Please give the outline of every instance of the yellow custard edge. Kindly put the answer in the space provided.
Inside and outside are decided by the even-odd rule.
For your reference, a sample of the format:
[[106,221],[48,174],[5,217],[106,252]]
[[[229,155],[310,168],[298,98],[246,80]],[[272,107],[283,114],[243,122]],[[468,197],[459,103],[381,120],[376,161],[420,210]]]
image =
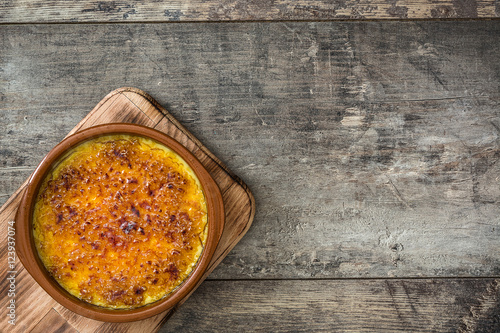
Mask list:
[[63,156],[41,184],[33,212],[33,234],[36,248],[40,258],[49,272],[65,290],[77,298],[98,306],[115,309],[132,309],[158,301],[176,289],[192,272],[203,250],[206,241],[208,224],[206,203],[200,182],[191,168],[178,154],[154,140],[132,135],[108,135],[92,139],[79,145]]

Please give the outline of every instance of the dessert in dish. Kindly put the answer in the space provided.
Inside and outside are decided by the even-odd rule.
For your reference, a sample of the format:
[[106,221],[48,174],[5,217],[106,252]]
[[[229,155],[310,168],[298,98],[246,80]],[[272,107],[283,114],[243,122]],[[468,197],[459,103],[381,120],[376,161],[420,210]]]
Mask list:
[[36,249],[41,260],[48,271],[62,287],[74,296],[91,304],[114,309],[132,309],[158,301],[176,289],[192,272],[205,246],[208,226],[207,207],[204,194],[198,178],[189,165],[171,149],[153,140],[136,135],[121,135],[113,134],[90,139],[73,148],[58,160],[45,177],[38,191],[33,213],[33,233]]

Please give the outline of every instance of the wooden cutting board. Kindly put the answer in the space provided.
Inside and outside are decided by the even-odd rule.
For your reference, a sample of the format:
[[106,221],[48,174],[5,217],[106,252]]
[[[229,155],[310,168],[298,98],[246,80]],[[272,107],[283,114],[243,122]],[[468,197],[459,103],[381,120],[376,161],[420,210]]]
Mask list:
[[[248,187],[236,176],[198,140],[171,115],[150,96],[141,90],[133,88],[123,88],[110,92],[68,135],[94,125],[119,122],[145,125],[163,132],[180,142],[196,156],[210,173],[219,186],[223,195],[226,215],[224,231],[212,261],[202,279],[206,278],[243,236],[251,225],[255,211],[255,201]],[[20,200],[27,183],[27,180],[7,201],[0,209],[0,221],[1,229],[0,250],[2,263],[0,267],[0,285],[2,304],[0,312],[0,332],[45,332],[49,331],[66,332],[156,332],[168,319],[180,304],[172,310],[142,321],[127,323],[109,323],[92,320],[81,316],[66,309],[53,300],[31,277],[16,258],[14,270],[9,267],[8,258],[12,256],[8,247],[8,236],[9,226],[13,223]],[[15,302],[15,326],[8,323],[8,315],[10,310],[6,307],[13,298]],[[10,282],[5,278],[10,271],[15,271],[15,288],[11,288]],[[14,289],[15,296],[9,296],[9,289]]]

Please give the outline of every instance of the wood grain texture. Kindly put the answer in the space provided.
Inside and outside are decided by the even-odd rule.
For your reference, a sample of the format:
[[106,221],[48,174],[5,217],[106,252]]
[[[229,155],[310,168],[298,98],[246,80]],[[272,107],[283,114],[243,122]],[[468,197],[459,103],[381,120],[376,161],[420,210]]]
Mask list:
[[500,170],[500,22],[360,23],[280,23],[143,25],[8,26],[0,27],[0,65],[2,72],[0,115],[0,193],[13,193],[43,156],[100,100],[104,93],[122,85],[138,86],[149,92],[252,188],[259,209],[252,229],[210,276],[215,279],[286,278],[493,276],[500,275],[500,190],[498,177]]
[[293,1],[289,0],[275,1],[251,0],[191,0],[179,2],[149,1],[140,2],[128,0],[121,1],[109,0],[64,1],[60,0],[9,0],[0,7],[0,22],[7,23],[72,22],[127,22],[204,21],[293,20],[315,20],[384,19],[447,19],[496,18],[500,16],[500,6],[497,0],[405,0],[401,1],[383,0],[356,0],[334,1],[323,0],[315,1],[307,0]]
[[[251,193],[244,183],[240,180],[214,155],[205,147],[162,107],[148,95],[142,91],[132,88],[123,88],[111,92],[80,122],[70,131],[68,135],[94,125],[119,122],[128,122],[150,127],[167,133],[181,143],[197,157],[217,183],[223,193],[226,221],[222,235],[212,260],[197,286],[206,278],[243,236],[251,225],[255,211],[255,203]],[[15,295],[11,296],[6,292],[1,293],[2,302],[15,301],[17,317],[15,327],[6,320],[0,322],[0,331],[21,332],[42,332],[52,325],[54,329],[63,332],[154,332],[168,319],[172,312],[186,300],[187,296],[172,310],[138,322],[130,323],[105,323],[89,319],[67,310],[52,299],[31,277],[16,258],[16,269],[4,265],[0,266],[0,276],[14,276],[15,282],[5,279],[0,282],[0,290],[5,291],[11,288]],[[25,185],[25,182],[0,209],[0,228],[6,230],[15,218],[15,214]],[[0,254],[7,259],[7,237],[4,237],[0,245]],[[9,308],[3,307],[0,313],[6,319]]]
[[298,280],[264,281],[207,281],[184,305],[182,310],[173,315],[160,332],[355,332],[500,332],[499,308],[500,304],[499,281],[491,279],[397,280],[372,280],[302,281]]
[[78,333],[78,331],[71,326],[58,312],[53,309],[50,310],[30,333],[44,333],[48,332],[67,333]]

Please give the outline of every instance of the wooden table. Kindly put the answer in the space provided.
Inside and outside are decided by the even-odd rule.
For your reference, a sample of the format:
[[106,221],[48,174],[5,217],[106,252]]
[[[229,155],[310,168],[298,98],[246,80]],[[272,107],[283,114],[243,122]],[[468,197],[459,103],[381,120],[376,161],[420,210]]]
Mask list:
[[[175,3],[122,1],[11,1],[0,6],[0,205],[24,182],[44,155],[74,127],[107,93],[121,86],[133,86],[147,91],[247,184],[256,198],[256,215],[250,231],[183,306],[162,327],[159,332],[304,332],[308,331],[343,332],[500,332],[500,20],[499,1],[439,1],[423,0],[395,1],[322,1],[193,0]],[[52,329],[71,330],[71,324],[55,321]],[[6,289],[1,291],[2,309],[7,305]],[[2,266],[7,264],[7,253],[1,252]],[[7,235],[7,226],[2,225],[2,234]]]

